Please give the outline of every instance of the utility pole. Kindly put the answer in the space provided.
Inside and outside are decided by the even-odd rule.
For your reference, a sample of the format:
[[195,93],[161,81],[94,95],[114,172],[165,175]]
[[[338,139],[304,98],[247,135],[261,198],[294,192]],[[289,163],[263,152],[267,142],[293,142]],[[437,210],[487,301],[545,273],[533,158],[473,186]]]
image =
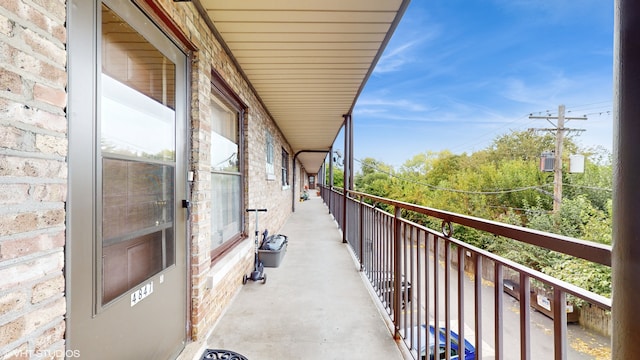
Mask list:
[[[548,131],[554,133],[556,142],[555,144],[554,167],[554,182],[553,205],[553,212],[557,214],[560,210],[562,199],[562,158],[563,144],[565,132],[582,132],[586,129],[573,129],[565,128],[565,121],[574,120],[587,120],[586,116],[582,117],[565,117],[565,105],[559,105],[558,110],[558,114],[556,117],[546,116],[529,116],[530,119],[545,119],[555,126],[554,128],[547,128],[529,129],[535,131]],[[556,119],[558,124],[555,124],[549,119]]]

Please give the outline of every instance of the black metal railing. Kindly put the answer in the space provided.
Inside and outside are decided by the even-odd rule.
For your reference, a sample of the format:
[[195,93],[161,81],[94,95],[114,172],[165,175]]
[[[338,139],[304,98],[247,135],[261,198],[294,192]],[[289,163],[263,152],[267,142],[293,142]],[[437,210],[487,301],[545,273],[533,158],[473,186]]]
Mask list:
[[[519,352],[521,359],[544,358],[567,359],[567,320],[576,321],[577,308],[567,303],[568,294],[582,303],[598,307],[604,311],[611,311],[611,300],[468,244],[454,236],[454,225],[463,226],[537,246],[607,266],[611,266],[611,247],[581,240],[391,200],[353,191],[347,191],[348,196],[344,198],[344,191],[322,187],[321,195],[360,262],[360,268],[365,274],[394,325],[396,338],[402,342],[416,359],[429,358],[431,351],[444,351],[448,360],[452,353],[464,351],[456,338],[468,340],[475,352],[475,359],[486,357],[504,360],[505,348],[512,355]],[[539,349],[532,358],[530,310],[532,306],[553,320],[553,346],[550,354],[541,354]],[[402,214],[409,212],[426,215],[431,219],[441,220],[441,229],[435,230],[403,218]],[[518,299],[517,309],[505,309],[503,291]],[[433,336],[432,344],[428,344],[429,325],[433,325],[436,333],[442,328],[444,336]],[[506,328],[504,321],[506,316],[516,317],[517,329]],[[394,213],[384,211],[371,204],[383,204]],[[461,352],[460,359],[466,358]]]

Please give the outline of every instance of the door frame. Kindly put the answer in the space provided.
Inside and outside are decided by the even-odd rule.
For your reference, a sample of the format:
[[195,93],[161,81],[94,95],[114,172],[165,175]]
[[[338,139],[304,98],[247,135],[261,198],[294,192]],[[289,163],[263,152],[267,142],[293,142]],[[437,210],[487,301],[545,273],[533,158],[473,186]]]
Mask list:
[[[67,240],[65,254],[65,269],[67,304],[66,345],[68,349],[76,350],[80,348],[75,342],[79,334],[90,332],[93,321],[109,312],[116,302],[129,302],[129,296],[135,289],[128,290],[117,300],[102,306],[96,290],[98,284],[98,257],[101,252],[98,246],[100,222],[96,214],[98,205],[101,201],[96,179],[100,175],[98,131],[100,59],[100,12],[103,1],[70,0],[68,4],[68,96],[67,114],[69,123],[68,139],[69,143],[68,176],[69,191],[67,206]],[[169,269],[174,268],[180,278],[181,293],[175,295],[182,303],[181,320],[182,344],[176,347],[177,355],[184,347],[190,336],[191,295],[189,291],[191,280],[190,271],[189,209],[182,209],[183,200],[188,200],[189,193],[187,179],[189,139],[189,128],[188,119],[190,99],[190,52],[185,52],[184,46],[179,46],[137,6],[126,0],[104,0],[104,3],[126,10],[121,15],[132,27],[148,36],[147,32],[155,33],[149,41],[156,44],[160,36],[163,42],[172,44],[171,56],[180,58],[176,71],[176,119],[175,138],[176,144],[174,204],[175,227],[175,264],[150,277],[158,286]]]

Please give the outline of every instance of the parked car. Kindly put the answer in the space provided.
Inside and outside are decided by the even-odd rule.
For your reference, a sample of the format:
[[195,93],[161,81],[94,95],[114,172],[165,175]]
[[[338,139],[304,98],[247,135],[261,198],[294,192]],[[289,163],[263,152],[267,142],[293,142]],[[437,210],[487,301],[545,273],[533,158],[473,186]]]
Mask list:
[[[450,330],[451,349],[450,356],[450,360],[475,360],[475,347],[465,339],[464,342],[464,353],[460,347],[460,343],[458,334],[452,330]],[[439,359],[446,359],[446,328],[438,328],[439,344],[439,348],[437,352],[438,356],[434,357],[435,336],[436,330],[434,326],[429,325],[428,329],[429,333],[429,339],[428,344],[430,351],[429,360]],[[426,360],[426,352],[427,340],[426,342],[427,326],[423,324],[414,328],[413,337],[414,335],[414,343],[416,343],[419,335],[421,339],[420,359]]]

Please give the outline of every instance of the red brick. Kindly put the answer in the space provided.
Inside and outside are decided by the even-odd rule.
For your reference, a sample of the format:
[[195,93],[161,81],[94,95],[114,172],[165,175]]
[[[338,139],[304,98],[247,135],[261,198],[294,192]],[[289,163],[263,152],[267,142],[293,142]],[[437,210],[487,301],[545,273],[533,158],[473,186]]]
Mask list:
[[32,297],[31,302],[34,304],[38,303],[46,299],[62,294],[65,288],[65,284],[64,277],[61,275],[43,282],[37,284],[33,287],[32,292]]
[[62,44],[57,45],[38,34],[26,28],[22,33],[22,39],[26,45],[27,45],[35,52],[42,55],[54,63],[65,64],[66,62],[66,54],[65,50],[62,46]]
[[0,236],[11,235],[33,231],[46,229],[54,227],[64,227],[65,213],[64,209],[60,208],[61,209],[39,210],[28,211],[20,213],[0,215]]
[[13,23],[7,18],[1,15],[0,16],[0,33],[8,37],[11,37],[14,27]]
[[52,27],[51,32],[54,37],[62,43],[66,43],[67,33],[66,28],[63,24],[59,24]]
[[67,130],[67,120],[64,114],[54,114],[47,111],[26,106],[22,103],[0,98],[0,120],[7,120],[13,122],[36,126],[37,127],[65,134]]
[[41,307],[34,311],[32,311],[25,315],[25,332],[31,333],[39,329],[58,318],[62,319],[66,312],[66,302],[64,298],[62,298],[54,302],[45,306]]
[[37,10],[32,7],[29,7],[24,10],[24,12],[26,15],[26,20],[33,24],[39,28],[49,33],[49,19],[43,14]]
[[33,137],[33,133],[28,132],[14,127],[6,126],[0,126],[0,148],[24,151],[33,151],[33,144],[34,142]]
[[0,4],[0,6],[8,10],[12,13],[17,13],[20,8],[21,1],[17,0],[3,0]]
[[64,255],[62,251],[21,263],[16,264],[10,267],[0,269],[0,292],[4,291],[8,289],[12,289],[23,284],[32,282],[50,274],[54,274],[61,271],[64,263]]
[[47,80],[53,83],[58,84],[60,88],[65,88],[67,83],[67,74],[63,67],[64,67],[66,63],[66,59],[57,59],[59,60],[56,64],[52,64],[45,62],[39,62],[39,70],[36,74],[43,79]]
[[21,76],[11,71],[6,69],[0,68],[0,84],[2,84],[2,88],[0,90],[7,91],[18,94],[22,94],[23,90],[22,80]]
[[0,155],[0,176],[27,177],[45,178],[66,179],[67,173],[66,163],[60,161],[32,158],[17,157],[13,156]]
[[0,242],[0,260],[13,259],[40,252],[63,247],[65,243],[65,235],[63,230],[54,234],[42,234],[30,237],[7,240]]
[[27,184],[3,184],[0,188],[0,205],[13,205],[22,203],[29,198],[29,192],[30,186]]
[[62,202],[66,200],[67,192],[67,185],[59,183],[51,183],[47,184],[33,184],[30,193],[33,201],[44,202]]
[[25,332],[26,325],[26,321],[25,316],[17,319],[6,324],[0,325],[0,348],[17,340],[21,338]]
[[16,312],[23,308],[27,302],[27,298],[25,293],[21,292],[12,292],[0,297],[0,317],[11,312]]
[[65,321],[61,321],[53,327],[47,330],[36,339],[35,340],[34,352],[43,352],[51,346],[64,338],[65,326]]
[[62,89],[58,89],[47,86],[42,84],[37,83],[34,85],[33,92],[34,100],[42,101],[61,108],[66,107],[67,97],[66,92]]
[[64,22],[66,14],[66,7],[64,1],[56,0],[33,0],[34,3],[46,10],[46,12],[53,15],[55,20],[60,22]]
[[51,154],[63,156],[67,155],[67,142],[66,138],[62,138],[55,136],[40,134],[36,134],[35,139],[35,145],[36,149],[45,154]]
[[6,57],[7,62],[15,66],[20,69],[30,73],[37,73],[39,68],[39,60],[34,57],[30,54],[25,53],[19,49],[9,46],[5,50],[7,58]]

